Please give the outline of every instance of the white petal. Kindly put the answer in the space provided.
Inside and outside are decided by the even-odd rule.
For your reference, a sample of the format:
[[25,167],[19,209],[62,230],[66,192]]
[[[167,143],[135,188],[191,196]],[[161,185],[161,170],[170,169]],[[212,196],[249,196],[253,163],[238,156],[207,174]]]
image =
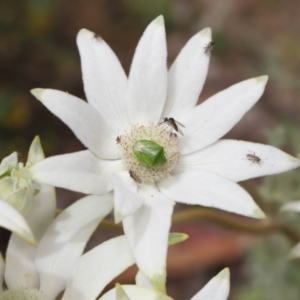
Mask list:
[[145,200],[142,196],[137,193],[138,187],[136,183],[132,179],[129,175],[128,171],[123,171],[116,174],[113,179],[114,199],[114,212],[115,222],[118,223],[128,216],[136,212],[141,206]]
[[154,185],[143,185],[140,189],[139,194],[145,197],[145,204],[134,214],[129,216],[123,220],[123,225],[124,231],[135,257],[138,267],[149,279],[152,284],[160,291],[164,291],[166,276],[166,258],[168,243],[168,238],[171,222],[171,218],[173,210],[174,202],[168,199],[160,193]]
[[10,177],[2,177],[4,178],[0,179],[0,199],[4,199],[11,193],[13,193],[14,189],[14,180]]
[[292,201],[285,204],[281,207],[281,211],[289,211],[300,212],[300,200],[295,200],[297,201]]
[[26,215],[31,207],[32,205],[32,201],[33,195],[32,191],[31,191],[26,188],[20,188],[10,193],[6,198],[5,196],[5,201],[19,211],[22,215]]
[[71,276],[74,265],[81,255],[85,247],[88,240],[93,232],[104,217],[109,214],[113,206],[112,194],[107,194],[103,196],[88,196],[76,202],[63,211],[48,228],[46,232],[38,245],[35,262],[40,278],[40,288],[50,300],[52,300],[66,287],[66,282]]
[[181,117],[179,121],[185,125],[185,136],[181,138],[181,154],[188,154],[204,148],[205,147],[215,142],[230,130],[243,116],[259,99],[264,91],[268,76],[260,76],[262,77],[253,78],[234,85],[218,93],[210,98]]
[[0,295],[3,291],[3,280],[4,276],[3,276],[4,274],[5,264],[1,251],[0,254]]
[[147,277],[139,270],[135,278],[136,285],[140,286],[141,287],[149,288],[150,289],[154,289],[153,285],[151,283]]
[[129,267],[135,263],[133,255],[125,236],[121,236],[109,240],[94,248],[82,256],[75,265],[74,271],[71,279],[68,285],[62,300],[73,299],[71,300],[96,299],[97,297],[102,291],[107,284]]
[[[205,170],[216,173],[234,181],[241,181],[261,176],[275,174],[287,171],[296,168],[300,166],[300,160],[291,156],[280,150],[271,146],[261,144],[242,141],[228,140],[221,140],[200,151],[187,155],[181,157],[180,165],[177,171],[183,172],[190,171]],[[259,159],[261,161],[254,161],[253,156]]]
[[[155,290],[142,287],[140,287],[133,285],[122,285],[122,287],[130,299],[131,300],[172,300],[171,298],[166,295]],[[117,300],[116,297],[116,292],[115,288],[114,288],[98,299],[101,300]]]
[[[12,234],[9,243],[6,254],[5,281],[9,289],[26,288],[37,288],[39,281],[34,262],[34,258],[36,251],[36,247],[30,245],[14,234]],[[54,219],[56,206],[55,191],[53,187],[44,185],[35,184],[35,187],[38,191],[37,195],[33,197],[33,203],[26,217],[31,228],[38,242],[46,230],[46,229]]]
[[129,124],[126,110],[126,104],[125,99],[127,91],[127,77],[118,59],[114,53],[101,37],[95,35],[96,34],[85,29],[79,31],[77,38],[77,42],[80,54],[85,94],[89,103],[96,108],[108,125],[117,133],[119,128],[126,128]]
[[150,122],[157,124],[161,118],[164,105],[166,99],[167,87],[167,69],[166,60],[167,56],[165,30],[163,17],[160,16],[150,23],[139,42],[134,56],[129,75],[129,93],[127,101],[128,112],[131,123],[135,124],[137,123],[148,124]]
[[216,208],[243,215],[256,218],[264,218],[265,216],[249,194],[236,183],[216,174],[204,171],[199,171],[195,172],[186,172],[179,175],[171,176],[159,182],[159,187],[162,193],[172,200],[183,203]]
[[22,215],[15,209],[9,204],[5,201],[0,199],[0,226],[5,228],[15,233],[29,243],[34,245],[35,244],[35,240],[33,235],[26,221]]
[[17,166],[18,162],[18,156],[17,152],[13,152],[13,153],[6,157],[1,161],[0,168],[0,176],[4,174],[7,171],[12,168]]
[[27,163],[35,163],[45,158],[45,156],[42,148],[41,143],[39,136],[36,136],[32,142],[29,149]]
[[180,120],[180,116],[181,116],[190,110],[196,105],[204,84],[208,70],[210,55],[204,53],[204,48],[211,40],[211,28],[205,28],[190,39],[181,51],[169,70],[168,79],[168,91],[167,100],[163,114],[164,117],[172,117]]
[[116,294],[116,300],[130,300],[130,299],[121,285],[117,283],[115,288]]
[[29,170],[31,171],[33,180],[35,181],[44,183],[88,194],[103,194],[112,190],[112,183],[111,177],[113,173],[122,169],[122,162],[119,160],[114,161],[106,160],[102,160],[93,155],[89,150],[74,153],[50,157],[45,159],[38,163],[31,166]]
[[5,279],[6,284],[9,289],[13,289],[24,288],[31,289],[38,288],[39,280],[37,272],[35,267],[34,260],[36,250],[35,246],[30,245],[16,235],[16,234],[12,234],[9,242],[6,254]]
[[113,133],[102,118],[100,114],[90,105],[78,98],[67,93],[50,89],[39,89],[31,89],[31,93],[39,100],[54,114],[70,127],[70,128],[81,142],[96,155],[100,158],[107,159],[114,159],[119,157],[116,141],[116,134]]
[[193,300],[226,300],[228,297],[230,288],[230,284],[229,280],[230,274],[228,269],[226,268],[208,282],[195,296],[190,299]]
[[37,240],[39,241],[49,225],[51,224],[55,217],[56,207],[56,200],[55,189],[51,186],[47,186],[49,185],[35,183],[34,186],[37,194],[33,198],[33,204],[26,217],[31,228]]
[[291,259],[298,258],[300,257],[300,242],[295,245],[297,246],[294,246],[289,255],[290,260]]

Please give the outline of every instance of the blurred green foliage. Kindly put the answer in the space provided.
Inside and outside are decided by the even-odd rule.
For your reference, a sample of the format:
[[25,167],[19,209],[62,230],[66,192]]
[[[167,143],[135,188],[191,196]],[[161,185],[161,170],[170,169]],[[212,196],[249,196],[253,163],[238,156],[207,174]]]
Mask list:
[[166,29],[170,29],[174,23],[174,17],[172,7],[172,1],[168,0],[125,0],[124,3],[130,12],[130,13],[139,17],[141,21],[142,26],[146,26],[155,18],[160,15],[164,16],[165,23]]

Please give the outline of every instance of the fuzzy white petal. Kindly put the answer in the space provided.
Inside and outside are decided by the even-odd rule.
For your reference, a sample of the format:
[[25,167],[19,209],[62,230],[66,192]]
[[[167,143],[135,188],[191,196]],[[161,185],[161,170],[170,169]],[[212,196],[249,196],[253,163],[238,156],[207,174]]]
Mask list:
[[118,150],[116,144],[116,137],[98,112],[91,105],[80,99],[67,93],[50,89],[42,89],[34,89],[30,92],[39,100],[54,114],[70,127],[70,128],[81,142],[96,155],[100,158],[107,159],[115,159],[119,157]]
[[27,163],[35,163],[45,158],[41,143],[39,136],[36,136],[32,142],[29,149]]
[[137,185],[129,175],[128,171],[117,172],[113,178],[114,198],[114,212],[115,222],[118,223],[128,216],[136,212],[141,206],[145,200],[142,196],[137,193],[138,187]]
[[210,55],[205,53],[204,52],[204,48],[211,40],[211,28],[205,28],[190,39],[181,51],[169,70],[168,79],[168,91],[167,100],[162,117],[172,117],[180,120],[180,116],[181,116],[193,108],[197,104],[198,98],[202,90],[206,77],[209,65]]
[[87,150],[69,154],[54,156],[46,159],[30,167],[32,178],[35,181],[84,193],[89,194],[103,194],[112,190],[112,182],[111,177],[113,173],[122,169],[122,164],[120,160],[111,161],[109,160],[100,160],[89,151]]
[[295,200],[297,201],[291,201],[285,204],[281,207],[281,211],[289,211],[300,212],[300,200]]
[[39,280],[36,270],[34,262],[34,258],[36,251],[36,247],[28,244],[22,239],[15,234],[12,234],[11,236],[6,254],[5,277],[5,281],[8,289],[13,289],[24,288],[31,289],[38,288]]
[[5,262],[3,258],[1,251],[0,253],[0,295],[3,291],[3,280],[4,276]]
[[296,244],[292,249],[289,255],[290,260],[291,259],[298,258],[300,257],[300,242]]
[[166,276],[166,257],[168,245],[168,238],[171,222],[171,218],[173,210],[174,202],[168,199],[157,190],[156,186],[152,185],[142,185],[139,192],[145,199],[144,205],[134,214],[129,216],[123,220],[123,225],[124,231],[135,257],[138,267],[149,279],[154,286],[160,291],[164,291]]
[[82,256],[75,265],[74,271],[72,277],[69,282],[62,300],[73,299],[71,300],[96,299],[97,297],[102,291],[107,284],[129,267],[135,263],[133,255],[125,236],[121,236],[109,240],[94,248]]
[[35,239],[32,232],[23,216],[14,208],[4,200],[0,199],[0,226],[5,228],[15,233],[29,243],[33,245],[35,244]]
[[[131,300],[172,300],[170,297],[153,289],[150,289],[133,285],[122,285],[122,287],[130,299]],[[114,288],[98,299],[101,300],[117,300],[116,297],[116,292],[115,288]]]
[[106,44],[102,38],[85,29],[79,31],[77,38],[77,42],[80,54],[82,71],[83,76],[84,88],[88,102],[95,107],[109,126],[117,133],[119,128],[125,128],[129,125],[126,110],[126,106],[125,99],[127,91],[127,77],[118,59],[110,47]]
[[182,154],[188,154],[200,150],[216,141],[229,131],[260,98],[265,88],[268,76],[260,76],[262,77],[253,78],[234,85],[218,93],[210,98],[181,117],[179,121],[185,125],[184,137],[182,137],[180,141]]
[[[38,288],[38,277],[34,263],[34,258],[36,251],[36,247],[28,244],[15,234],[12,234],[9,243],[6,254],[5,280],[9,289],[26,288]],[[56,206],[55,196],[55,192],[53,187],[45,185],[41,185],[35,184],[35,186],[39,192],[33,199],[33,203],[26,217],[31,228],[38,242],[46,230],[46,229],[54,219]]]
[[6,157],[1,161],[0,168],[0,176],[4,174],[7,171],[13,167],[17,167],[16,166],[18,162],[18,156],[17,152],[13,152],[13,153]]
[[264,214],[254,201],[250,195],[236,183],[216,174],[200,170],[196,172],[186,172],[179,175],[171,176],[159,182],[159,187],[162,193],[172,200],[183,203],[216,208],[243,215],[256,218],[265,218]]
[[230,276],[229,269],[226,268],[208,282],[196,295],[191,298],[191,300],[225,300],[228,298],[230,287],[230,281],[229,283]]
[[40,242],[37,249],[35,261],[40,278],[40,288],[50,300],[52,300],[65,288],[67,280],[71,277],[74,265],[81,255],[88,240],[93,232],[104,217],[109,214],[113,206],[112,194],[107,194],[103,196],[88,196],[76,202],[63,211],[48,228]]
[[158,123],[161,117],[166,98],[167,88],[167,69],[166,60],[167,56],[165,30],[163,17],[161,15],[149,24],[139,42],[134,56],[130,71],[128,86],[129,92],[127,100],[127,105],[129,117],[132,124],[140,123],[149,125],[147,122]]
[[[177,172],[204,170],[216,173],[220,175],[236,182],[267,175],[275,174],[287,171],[296,168],[300,166],[300,160],[291,156],[280,150],[271,146],[261,144],[242,141],[230,140],[221,140],[200,151],[187,155],[181,157],[180,165],[176,171]],[[251,160],[253,154],[261,160],[259,162]]]

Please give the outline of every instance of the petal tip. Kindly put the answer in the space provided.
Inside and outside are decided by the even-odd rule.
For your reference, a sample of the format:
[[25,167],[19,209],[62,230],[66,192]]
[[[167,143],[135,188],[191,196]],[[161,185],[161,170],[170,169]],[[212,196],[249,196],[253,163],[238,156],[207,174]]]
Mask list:
[[221,281],[226,280],[228,280],[230,277],[230,272],[229,268],[226,268],[224,269],[217,275],[218,277]]
[[31,90],[30,91],[30,92],[33,96],[40,101],[42,101],[42,97],[41,97],[44,90],[45,89],[40,88],[36,88]]
[[169,235],[168,246],[173,246],[185,241],[186,240],[190,237],[186,234],[182,233],[170,233]]
[[159,16],[155,19],[154,19],[153,23],[157,25],[158,26],[164,26],[164,19],[162,15]]
[[268,80],[269,76],[267,75],[262,75],[264,76],[260,76],[253,79],[258,83],[258,84],[263,85],[265,86]]
[[31,231],[27,231],[25,232],[24,232],[20,234],[16,232],[15,233],[17,234],[29,244],[32,246],[36,246],[36,244],[37,246],[36,241]]
[[206,27],[208,28],[204,28],[203,30],[199,31],[199,35],[203,36],[204,37],[210,38],[211,40],[212,32],[212,31],[210,27]]
[[116,210],[115,208],[114,213],[114,218],[115,224],[118,224],[124,219],[124,215],[117,211]]
[[80,29],[77,35],[79,37],[90,37],[92,33],[92,32],[84,28]]
[[266,219],[266,216],[264,212],[258,207],[256,207],[253,211],[251,215],[253,217],[259,219]]
[[[300,167],[300,159],[296,158],[297,157],[292,157],[292,162],[294,166],[294,168],[296,168]],[[298,154],[297,156],[299,156]]]

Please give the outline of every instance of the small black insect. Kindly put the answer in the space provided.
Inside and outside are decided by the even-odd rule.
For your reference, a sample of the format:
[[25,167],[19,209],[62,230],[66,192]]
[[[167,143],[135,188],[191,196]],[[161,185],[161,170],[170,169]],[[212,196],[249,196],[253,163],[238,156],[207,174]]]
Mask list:
[[17,152],[17,158],[18,162],[22,162],[22,157],[21,153]]
[[251,166],[254,163],[258,164],[260,167],[260,165],[262,161],[263,160],[254,153],[256,152],[249,151],[251,152],[249,155],[249,152],[246,156],[248,160],[252,162]]
[[204,54],[210,54],[212,51],[215,45],[215,42],[211,41],[203,48],[204,50]]
[[116,139],[117,144],[119,144],[121,141],[121,137],[119,135]]
[[98,33],[97,33],[93,33],[93,38],[97,40],[102,38],[101,37]]
[[184,135],[180,127],[186,128],[185,127],[184,125],[173,118],[172,117],[170,118],[165,117],[164,119],[163,117],[163,121],[158,124],[163,126],[166,125],[168,127],[170,127],[177,132],[178,132],[182,135]]
[[140,184],[141,182],[140,178],[136,175],[133,171],[129,170],[129,174],[130,176],[135,182]]

